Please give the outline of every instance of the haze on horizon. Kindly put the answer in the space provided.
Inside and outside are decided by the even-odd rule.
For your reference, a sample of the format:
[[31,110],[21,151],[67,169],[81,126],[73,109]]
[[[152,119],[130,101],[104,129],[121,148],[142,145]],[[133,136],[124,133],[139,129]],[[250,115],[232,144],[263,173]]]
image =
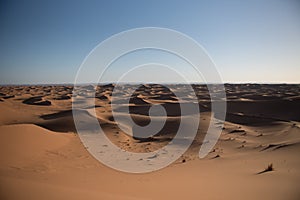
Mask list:
[[[0,84],[51,84],[73,83],[78,69],[81,64],[90,51],[102,41],[115,34],[130,29],[142,27],[159,27],[177,30],[191,37],[204,47],[216,65],[223,81],[227,83],[300,83],[300,1],[293,0],[240,1],[236,0],[222,1],[160,1],[156,0],[152,1],[82,1],[37,1],[33,0],[25,1],[13,1],[0,1],[0,53]],[[130,55],[128,58],[115,63],[105,77],[105,82],[115,82],[116,74],[137,63],[160,61],[170,61],[175,68],[182,71],[190,82],[202,82],[194,74],[185,63],[169,55],[155,52],[146,51]],[[140,69],[139,79],[151,80],[151,76]],[[157,78],[165,81],[165,73],[157,73]],[[175,82],[180,80],[175,78],[165,82]]]

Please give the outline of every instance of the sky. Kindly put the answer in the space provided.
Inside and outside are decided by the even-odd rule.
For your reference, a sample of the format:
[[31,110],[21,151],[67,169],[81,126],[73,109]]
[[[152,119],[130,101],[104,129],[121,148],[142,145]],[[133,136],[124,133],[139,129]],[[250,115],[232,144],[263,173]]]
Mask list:
[[[144,0],[118,0],[96,1],[72,0],[68,1],[62,0],[26,0],[0,0],[0,84],[28,84],[73,83],[78,69],[86,57],[99,43],[113,35],[129,29],[144,27],[159,27],[172,29],[183,33],[191,37],[203,47],[214,62],[224,83],[300,83],[300,0],[251,0],[247,1],[233,0],[224,1],[220,0],[202,1],[154,0],[148,1]],[[115,67],[112,72],[120,72],[123,65],[133,63],[139,58],[147,56],[156,59],[155,57],[172,59],[173,63],[193,82],[199,81],[182,61],[175,62],[175,58],[166,54],[144,51],[126,59],[120,60],[119,64],[111,67]],[[104,79],[109,82],[115,80],[114,73],[106,74]],[[141,74],[148,74],[141,70],[137,70]]]

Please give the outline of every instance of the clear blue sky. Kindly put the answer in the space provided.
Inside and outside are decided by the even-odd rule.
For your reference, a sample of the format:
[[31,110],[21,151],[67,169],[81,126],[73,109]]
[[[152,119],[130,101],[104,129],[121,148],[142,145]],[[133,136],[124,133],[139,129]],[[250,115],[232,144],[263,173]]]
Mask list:
[[164,1],[160,0],[142,1],[124,0],[114,1],[110,0],[104,1],[77,0],[69,1],[50,0],[22,1],[7,0],[8,1],[0,1],[0,84],[45,83],[72,83],[78,68],[85,57],[97,44],[112,35],[125,30],[140,27],[150,26],[170,28],[187,34],[204,46],[216,64],[224,82],[264,82],[268,83],[288,82],[300,83],[300,0],[284,0],[214,1],[178,1],[174,0]]

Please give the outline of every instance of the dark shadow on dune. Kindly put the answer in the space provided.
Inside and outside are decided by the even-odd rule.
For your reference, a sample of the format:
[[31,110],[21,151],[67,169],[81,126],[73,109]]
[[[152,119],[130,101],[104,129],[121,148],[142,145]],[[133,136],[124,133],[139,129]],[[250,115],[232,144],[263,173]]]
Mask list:
[[44,115],[40,116],[41,119],[46,120],[37,124],[38,125],[45,128],[53,131],[62,132],[76,132],[76,128],[74,122],[72,114],[72,110],[65,110],[67,111],[62,111],[55,113]]
[[70,118],[66,119],[62,119],[64,120],[58,119],[52,120],[39,123],[35,124],[37,125],[50,130],[52,131],[59,132],[72,132],[76,133],[77,132],[73,119],[69,119]]
[[8,99],[13,98],[16,96],[14,95],[9,95],[1,97],[4,99]]
[[[300,112],[296,109],[300,107],[300,100],[296,100],[292,101],[283,99],[281,100],[259,101],[228,101],[227,104],[227,109],[228,113],[242,113],[247,116],[255,116],[261,119],[270,119],[286,121],[299,121],[300,119]],[[228,119],[230,120],[230,115]]]
[[56,118],[68,117],[72,116],[72,110],[67,110],[65,111],[61,111],[56,113],[48,114],[40,116],[40,118],[44,119],[45,120],[58,119]]
[[271,144],[267,145],[267,146],[260,150],[261,151],[271,150],[273,151],[284,148],[293,146],[298,145],[300,144],[300,142],[297,142],[293,143],[287,143]]
[[154,142],[169,142],[173,139],[169,137],[161,138],[150,137],[146,138],[141,138],[133,136],[133,139],[138,140],[138,143]]
[[[73,115],[73,111],[71,110],[65,110],[67,111],[62,111],[55,113],[40,116],[40,118],[44,120],[43,122],[38,123],[36,124],[47,129],[58,132],[75,132],[76,134],[77,130],[74,121]],[[83,110],[79,112],[77,109],[76,113],[77,115],[81,115],[83,117],[86,121],[82,127],[81,125],[82,130],[89,130],[93,127],[91,123],[88,122],[90,121],[85,119],[88,119],[92,117],[92,116],[88,114],[88,112]]]
[[38,96],[36,97],[32,97],[27,99],[23,101],[24,104],[33,105],[48,106],[52,105],[51,104],[51,102],[47,100],[43,100],[42,96]]
[[254,116],[242,115],[231,113],[227,113],[226,116],[226,121],[237,124],[253,126],[260,126],[268,124],[270,124],[274,123],[278,121],[283,121],[279,119],[266,118],[258,116]]
[[54,100],[67,100],[71,99],[71,97],[67,95],[60,95],[62,96],[55,97]]
[[[175,103],[162,103],[164,104],[159,104],[164,107],[168,117],[172,117],[183,116],[182,114],[181,116],[181,109],[182,109],[188,112],[184,113],[187,115],[191,115],[198,114],[198,111],[190,108],[194,107],[195,103],[181,103],[183,104]],[[127,109],[128,106],[129,108],[129,112],[132,114],[136,114],[140,115],[149,116],[149,110],[152,105],[153,104],[140,104],[132,106],[130,105],[124,105],[119,107],[115,109],[115,113],[116,112],[124,113]],[[203,112],[208,110],[206,109],[201,109],[203,110]],[[155,114],[154,112],[154,116],[160,116]]]

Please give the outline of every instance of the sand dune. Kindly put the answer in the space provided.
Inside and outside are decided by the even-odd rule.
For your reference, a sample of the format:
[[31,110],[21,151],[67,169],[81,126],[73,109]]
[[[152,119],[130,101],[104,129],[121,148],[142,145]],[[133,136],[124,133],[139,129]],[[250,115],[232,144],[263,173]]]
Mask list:
[[[202,85],[193,85],[199,101],[193,103],[190,94],[185,94],[184,107],[199,103],[200,111],[199,130],[191,146],[175,163],[164,169],[151,173],[134,175],[116,171],[105,166],[92,157],[81,142],[77,134],[73,119],[71,99],[72,95],[72,86],[10,86],[0,87],[0,146],[1,150],[0,163],[0,199],[184,199],[295,199],[299,199],[300,161],[298,154],[300,149],[300,113],[297,108],[300,104],[300,85],[234,85],[226,84],[226,93],[228,99],[226,121],[219,141],[210,153],[203,159],[199,159],[198,154],[212,116],[210,109],[211,105],[207,87]],[[168,144],[177,131],[181,116],[177,97],[163,85],[142,84],[136,91],[132,91],[132,85],[125,85],[123,93],[131,98],[128,105],[122,98],[114,100],[116,108],[114,117],[112,113],[111,96],[114,84],[96,87],[95,104],[96,116],[93,116],[92,108],[80,111],[83,116],[96,117],[107,136],[112,142],[125,150],[133,152],[147,152],[154,151]],[[146,125],[150,122],[149,111],[151,104],[158,103],[165,108],[168,118],[163,128],[156,134],[143,139],[126,134],[117,125],[114,119],[116,115],[124,118],[129,115],[123,112],[129,107],[132,119],[139,125]],[[184,85],[172,85],[179,91],[184,91]],[[186,115],[193,117],[197,112],[192,110]],[[162,120],[162,116],[154,115],[153,120]],[[87,86],[82,90],[92,90],[93,86]],[[266,170],[271,163],[274,170]],[[84,98],[79,104],[85,105]]]

